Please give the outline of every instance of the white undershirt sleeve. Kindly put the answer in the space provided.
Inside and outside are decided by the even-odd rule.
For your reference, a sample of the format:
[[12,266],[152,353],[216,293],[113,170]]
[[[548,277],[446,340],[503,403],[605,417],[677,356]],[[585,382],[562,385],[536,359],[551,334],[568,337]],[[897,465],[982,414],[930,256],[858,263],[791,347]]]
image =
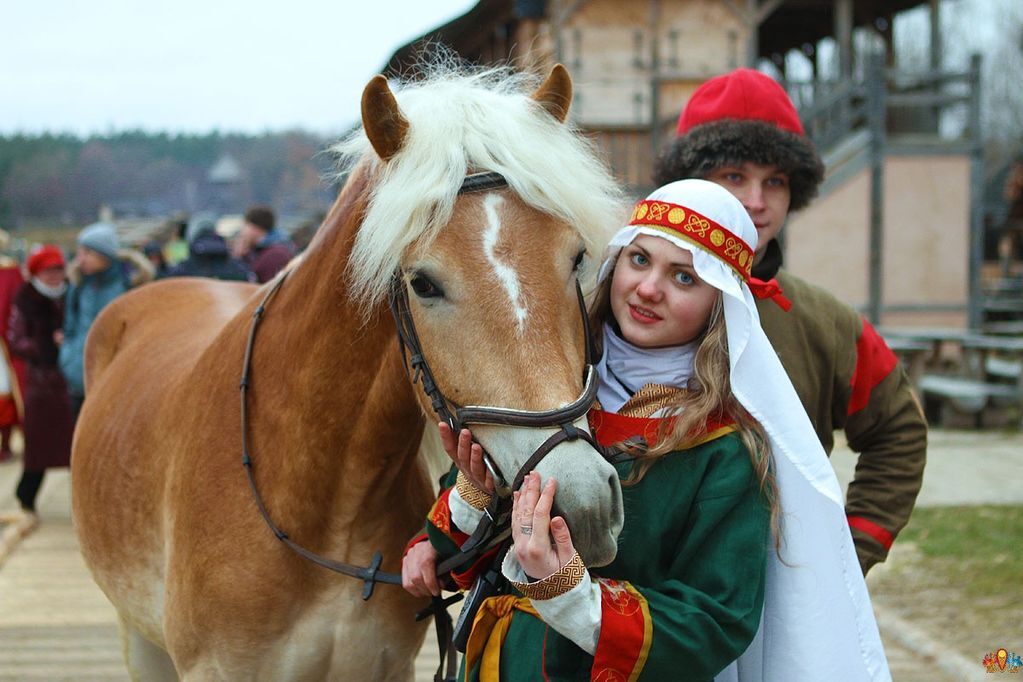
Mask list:
[[458,493],[457,489],[453,488],[449,495],[449,508],[451,512],[451,520],[459,530],[467,534],[471,535],[475,530],[483,516],[483,512],[474,508],[462,499]]
[[[545,622],[589,654],[594,656],[600,632],[601,620],[601,597],[599,585],[591,579],[587,571],[579,583],[566,593],[553,598],[544,600],[529,600]],[[510,550],[502,564],[502,572],[507,579],[525,583],[528,578]]]

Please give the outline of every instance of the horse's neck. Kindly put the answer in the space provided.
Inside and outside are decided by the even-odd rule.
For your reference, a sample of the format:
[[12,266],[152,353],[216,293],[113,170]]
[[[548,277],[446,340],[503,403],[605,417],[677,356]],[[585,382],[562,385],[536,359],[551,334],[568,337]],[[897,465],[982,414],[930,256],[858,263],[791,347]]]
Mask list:
[[281,504],[295,517],[319,516],[321,521],[326,510],[331,509],[331,519],[345,520],[396,504],[395,497],[416,497],[425,479],[415,458],[424,420],[406,377],[393,326],[385,308],[379,309],[365,323],[356,303],[350,300],[344,287],[344,269],[353,243],[355,227],[347,212],[358,208],[342,197],[329,215],[317,239],[267,307],[253,354],[251,417],[253,447],[282,449],[274,453],[275,471],[266,473]]

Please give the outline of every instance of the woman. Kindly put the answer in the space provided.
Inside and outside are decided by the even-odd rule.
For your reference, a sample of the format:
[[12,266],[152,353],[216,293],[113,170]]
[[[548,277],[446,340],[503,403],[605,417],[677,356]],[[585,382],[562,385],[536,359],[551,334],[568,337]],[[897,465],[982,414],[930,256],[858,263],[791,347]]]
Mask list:
[[21,287],[15,297],[7,338],[13,354],[27,362],[24,427],[24,470],[17,487],[16,494],[27,521],[26,530],[37,524],[35,501],[47,468],[69,466],[73,427],[67,385],[57,363],[58,349],[61,342],[66,283],[64,258],[58,246],[46,245],[30,255],[27,261],[30,280]]
[[[463,673],[470,679],[558,679],[749,680],[888,679],[887,668],[842,509],[836,480],[795,393],[759,325],[753,294],[788,304],[775,285],[750,278],[757,231],[740,203],[721,187],[698,179],[669,183],[638,204],[631,220],[612,240],[593,314],[604,330],[597,408],[590,413],[590,424],[602,444],[615,444],[633,457],[619,466],[626,514],[617,557],[609,566],[587,569],[575,553],[567,524],[551,512],[557,483],[532,473],[514,497],[511,527],[513,543],[500,568],[513,589],[483,603],[469,639]],[[465,430],[457,437],[444,426],[440,434],[459,469],[457,485],[437,502],[451,513],[430,515],[451,523],[427,523],[430,542],[413,545],[403,567],[406,587],[415,594],[437,593],[429,571],[436,556],[452,553],[462,535],[474,528],[492,485],[482,465],[482,453]],[[539,652],[537,656],[500,656],[507,649]]]

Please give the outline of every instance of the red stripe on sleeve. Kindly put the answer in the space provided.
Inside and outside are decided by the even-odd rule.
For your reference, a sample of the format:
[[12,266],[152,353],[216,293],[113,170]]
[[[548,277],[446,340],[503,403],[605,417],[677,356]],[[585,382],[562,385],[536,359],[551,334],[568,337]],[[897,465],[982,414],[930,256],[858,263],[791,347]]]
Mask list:
[[846,414],[851,415],[868,406],[872,391],[897,365],[898,359],[874,328],[864,318],[862,333],[857,342],[856,356],[856,364],[851,382],[852,390]]
[[864,532],[879,542],[886,551],[890,548],[894,540],[894,535],[889,531],[881,526],[862,517],[854,516],[847,516],[848,522],[851,528]]

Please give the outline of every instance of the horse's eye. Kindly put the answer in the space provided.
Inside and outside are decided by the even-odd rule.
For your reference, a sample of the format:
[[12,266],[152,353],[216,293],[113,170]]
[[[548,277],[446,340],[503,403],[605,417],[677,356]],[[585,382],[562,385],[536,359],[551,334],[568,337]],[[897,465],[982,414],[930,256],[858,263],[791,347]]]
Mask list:
[[586,251],[585,249],[581,249],[577,254],[573,263],[573,271],[577,271],[585,259]]
[[410,286],[418,297],[423,298],[431,298],[443,296],[442,290],[432,281],[424,275],[420,274],[416,274],[410,280]]

